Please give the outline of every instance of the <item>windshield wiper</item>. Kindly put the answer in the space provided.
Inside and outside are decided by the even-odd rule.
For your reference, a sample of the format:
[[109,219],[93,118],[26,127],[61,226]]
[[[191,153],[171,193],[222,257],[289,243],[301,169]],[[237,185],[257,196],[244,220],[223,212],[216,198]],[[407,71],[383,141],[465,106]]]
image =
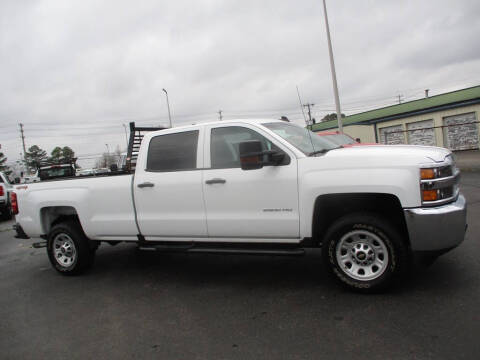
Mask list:
[[327,153],[328,151],[336,149],[343,148],[343,147],[341,144],[340,146],[329,149],[324,149],[315,151],[308,153],[308,156],[312,156],[314,155]]

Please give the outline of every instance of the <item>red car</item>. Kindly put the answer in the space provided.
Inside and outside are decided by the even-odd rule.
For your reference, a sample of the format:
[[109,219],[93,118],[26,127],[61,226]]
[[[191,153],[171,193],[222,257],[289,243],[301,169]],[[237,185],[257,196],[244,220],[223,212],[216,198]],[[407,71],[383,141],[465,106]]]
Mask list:
[[360,146],[371,145],[378,145],[375,143],[361,143],[359,138],[356,140],[350,136],[344,133],[340,133],[339,131],[327,131],[323,132],[320,132],[316,133],[320,136],[325,136],[329,141],[341,146],[346,147]]

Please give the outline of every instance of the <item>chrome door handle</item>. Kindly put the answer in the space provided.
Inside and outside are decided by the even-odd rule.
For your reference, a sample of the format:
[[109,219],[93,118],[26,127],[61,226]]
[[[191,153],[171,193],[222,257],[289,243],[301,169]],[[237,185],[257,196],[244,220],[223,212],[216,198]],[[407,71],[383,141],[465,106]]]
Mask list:
[[136,186],[140,188],[150,187],[154,187],[154,184],[150,182],[143,182],[145,183],[141,183]]
[[206,180],[205,183],[209,185],[214,184],[222,184],[226,183],[226,180],[225,179],[217,178],[212,178],[214,179]]

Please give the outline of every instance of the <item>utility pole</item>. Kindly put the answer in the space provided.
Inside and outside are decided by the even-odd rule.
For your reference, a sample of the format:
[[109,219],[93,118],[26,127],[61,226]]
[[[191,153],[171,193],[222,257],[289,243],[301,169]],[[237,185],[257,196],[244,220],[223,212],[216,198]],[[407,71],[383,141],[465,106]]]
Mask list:
[[27,172],[28,170],[28,165],[26,163],[26,151],[25,138],[24,134],[23,125],[22,123],[19,123],[20,130],[22,143],[23,149],[23,155],[25,163],[27,167]]
[[311,111],[311,107],[312,107],[316,104],[311,103],[307,103],[307,104],[302,105],[308,109],[308,114],[309,122],[310,126],[314,125],[312,123]]
[[23,149],[23,155],[24,161],[26,168],[28,174],[30,171],[30,170],[27,163],[26,158],[26,151],[25,138],[24,134],[23,125],[22,123],[19,123],[20,130],[22,143]]
[[324,13],[326,30],[328,43],[330,62],[331,71],[332,75],[333,86],[335,101],[337,117],[338,125],[338,129],[340,133],[343,133],[343,127],[341,113],[337,82],[336,75],[334,60],[330,35],[328,20],[326,4],[325,0],[323,0]]
[[19,125],[21,134],[22,144],[23,146],[24,158],[26,153],[25,139],[23,127],[23,124],[21,123]]
[[223,117],[222,114],[222,110],[219,110],[218,112],[219,116],[219,120],[222,121]]
[[402,100],[403,95],[399,94],[398,96],[397,94],[398,99],[398,103],[401,104],[403,99]]

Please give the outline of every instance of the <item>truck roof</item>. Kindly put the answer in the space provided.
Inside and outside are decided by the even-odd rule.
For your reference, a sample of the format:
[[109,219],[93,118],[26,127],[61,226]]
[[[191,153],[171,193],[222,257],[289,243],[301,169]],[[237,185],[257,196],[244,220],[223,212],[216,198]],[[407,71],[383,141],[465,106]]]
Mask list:
[[284,121],[276,119],[266,118],[245,119],[239,118],[241,119],[235,119],[218,121],[202,122],[190,124],[187,124],[183,125],[156,131],[155,132],[168,130],[175,129],[181,129],[188,128],[194,126],[207,126],[221,124],[235,123],[258,124],[277,122],[284,122]]

